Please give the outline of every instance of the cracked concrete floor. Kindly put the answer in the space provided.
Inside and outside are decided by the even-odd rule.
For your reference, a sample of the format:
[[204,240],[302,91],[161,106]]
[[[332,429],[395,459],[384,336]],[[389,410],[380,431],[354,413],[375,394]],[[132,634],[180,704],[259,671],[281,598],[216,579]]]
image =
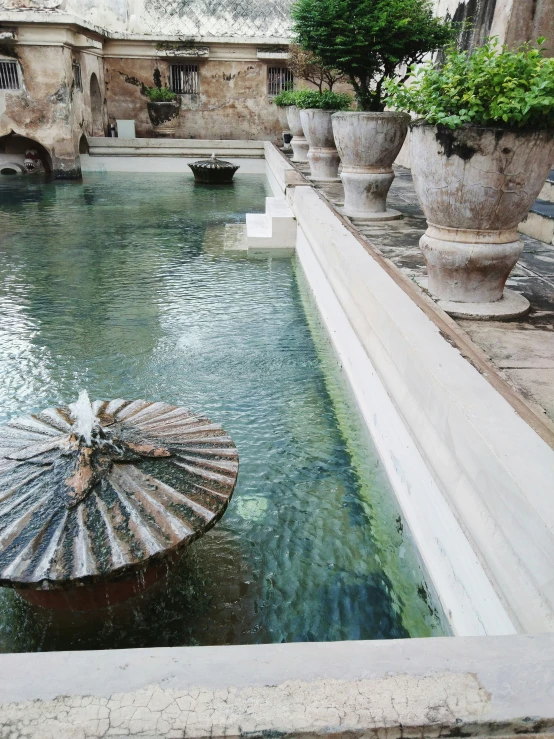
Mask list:
[[[516,391],[520,393],[537,412],[554,422],[554,247],[520,233],[524,246],[522,256],[510,276],[507,286],[525,296],[531,302],[531,312],[523,320],[506,322],[457,320],[458,324],[487,355],[500,373]],[[370,224],[352,221],[364,236],[411,279],[419,279],[426,275],[425,261],[418,245],[420,237],[426,228],[426,221],[417,201],[410,170],[395,165],[395,178],[389,195],[388,206],[403,212],[403,220]],[[337,206],[343,205],[344,196],[342,184],[315,184],[330,202]],[[308,165],[296,165],[305,175],[309,174]]]

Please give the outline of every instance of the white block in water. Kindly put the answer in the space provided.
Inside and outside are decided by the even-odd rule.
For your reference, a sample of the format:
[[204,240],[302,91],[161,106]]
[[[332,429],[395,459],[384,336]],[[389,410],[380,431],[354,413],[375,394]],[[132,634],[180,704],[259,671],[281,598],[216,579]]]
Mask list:
[[296,242],[296,220],[292,211],[283,198],[270,197],[266,199],[266,214],[246,214],[247,232],[247,245],[249,250],[295,248]]

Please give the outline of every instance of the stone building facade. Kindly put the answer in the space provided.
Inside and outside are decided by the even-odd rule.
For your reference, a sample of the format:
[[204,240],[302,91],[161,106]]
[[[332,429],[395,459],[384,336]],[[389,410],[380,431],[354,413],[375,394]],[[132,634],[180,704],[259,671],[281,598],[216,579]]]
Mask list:
[[277,112],[272,100],[276,80],[285,79],[286,51],[289,35],[289,0],[252,0],[248,3],[231,0],[223,0],[215,6],[206,0],[163,2],[149,0],[0,0],[0,159],[5,161],[29,148],[38,148],[45,165],[58,178],[80,177],[79,152],[86,145],[83,136],[104,136],[116,119],[134,120],[139,138],[155,135],[147,113],[145,87],[164,85],[180,91],[181,112],[178,138],[277,140],[280,134]]
[[[181,112],[177,134],[180,138],[278,140],[280,128],[272,96],[283,77],[290,34],[290,0],[73,0],[0,0],[0,163],[31,148],[37,149],[45,165],[58,178],[80,177],[79,150],[84,150],[87,136],[103,136],[117,119],[134,119],[138,137],[153,136],[154,130],[147,115],[145,86],[172,85],[180,94]],[[469,49],[490,34],[498,34],[503,41],[514,44],[543,35],[551,39],[554,47],[554,0],[435,0],[436,12],[460,20],[473,19],[474,31],[465,33],[460,42]]]

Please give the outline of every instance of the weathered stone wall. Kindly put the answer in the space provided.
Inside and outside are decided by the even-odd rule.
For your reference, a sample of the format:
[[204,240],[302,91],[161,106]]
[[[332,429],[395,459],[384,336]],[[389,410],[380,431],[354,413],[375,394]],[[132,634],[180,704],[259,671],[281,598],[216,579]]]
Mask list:
[[[199,64],[199,95],[181,95],[181,111],[176,138],[279,140],[281,129],[276,108],[267,94],[267,65],[255,59],[251,61],[211,60],[189,60],[184,63]],[[169,85],[170,61],[153,57],[144,59],[130,58],[105,58],[107,103],[110,119],[135,119],[138,137],[154,136],[154,129],[148,117],[144,86],[152,86],[158,82],[164,85]]]
[[463,31],[460,41],[463,48],[470,49],[482,43],[488,35],[497,35],[502,42],[514,47],[526,41],[533,41],[542,36],[548,39],[548,53],[554,56],[554,0],[435,0],[436,15],[447,16],[458,22],[471,24],[473,28]]
[[509,45],[518,45],[527,40],[535,40],[542,36],[548,40],[546,45],[550,56],[554,56],[554,0],[519,0],[518,2],[514,2],[507,30],[506,40]]
[[[103,65],[97,56],[81,51],[74,51],[65,46],[59,45],[46,46],[16,45],[10,50],[4,48],[4,58],[13,53],[19,62],[23,88],[15,91],[0,91],[0,137],[15,133],[33,139],[42,145],[50,156],[54,175],[59,178],[80,177],[79,142],[83,133],[92,133],[90,97],[90,80],[92,73],[98,77],[99,84],[103,86]],[[78,90],[74,85],[72,64],[74,60],[82,65],[83,91]]]

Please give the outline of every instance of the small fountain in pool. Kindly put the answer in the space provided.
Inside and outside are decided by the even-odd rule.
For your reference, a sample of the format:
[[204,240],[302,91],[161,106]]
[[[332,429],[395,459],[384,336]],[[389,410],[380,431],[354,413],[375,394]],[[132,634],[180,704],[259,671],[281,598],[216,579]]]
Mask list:
[[224,514],[234,489],[238,472],[238,454],[235,446],[220,426],[185,409],[160,402],[116,400],[91,402],[84,391],[74,404],[15,419],[0,428],[0,586],[14,587],[23,598],[45,608],[84,610],[101,608],[135,597],[162,578],[180,558],[188,545],[208,531]]
[[188,165],[192,171],[196,182],[212,184],[230,184],[236,172],[240,167],[227,161],[218,159],[214,152],[210,159],[198,161]]

